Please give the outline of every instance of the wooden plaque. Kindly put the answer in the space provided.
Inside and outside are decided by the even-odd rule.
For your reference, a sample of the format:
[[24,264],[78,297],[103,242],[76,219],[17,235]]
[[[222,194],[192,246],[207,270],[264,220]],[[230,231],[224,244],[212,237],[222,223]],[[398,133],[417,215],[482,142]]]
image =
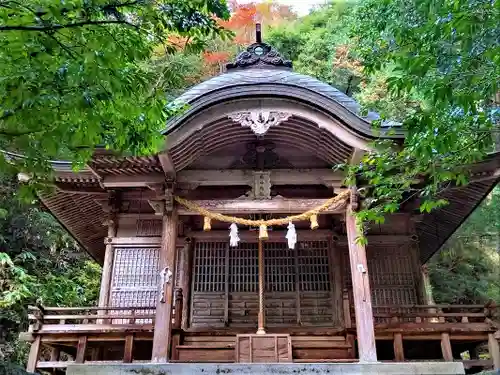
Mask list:
[[262,335],[254,334],[239,334],[236,338],[236,361],[240,363],[269,363],[292,362],[292,353],[291,336],[287,334],[266,334]]

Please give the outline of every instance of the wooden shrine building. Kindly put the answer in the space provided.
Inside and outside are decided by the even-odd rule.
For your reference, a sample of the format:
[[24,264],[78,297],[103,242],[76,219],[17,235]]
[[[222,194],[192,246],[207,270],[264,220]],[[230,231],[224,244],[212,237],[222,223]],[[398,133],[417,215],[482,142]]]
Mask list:
[[[351,98],[327,84],[298,73],[269,45],[259,42],[252,45],[227,66],[227,72],[195,86],[175,101],[189,108],[166,125],[164,151],[147,157],[120,157],[98,150],[85,168],[75,173],[68,162],[54,162],[56,191],[40,196],[45,206],[103,268],[99,306],[86,308],[42,307],[32,308],[30,331],[22,336],[32,342],[28,369],[58,373],[75,364],[98,365],[119,366],[121,362],[143,365],[154,363],[281,363],[317,366],[318,371],[332,371],[340,363],[414,363],[420,361],[437,366],[432,372],[426,367],[411,373],[462,373],[463,368],[500,368],[499,327],[494,321],[495,305],[434,305],[429,290],[424,265],[499,181],[499,157],[495,155],[472,167],[470,185],[447,189],[441,194],[450,204],[429,214],[420,215],[417,201],[407,201],[399,213],[387,216],[385,223],[367,227],[367,247],[355,242],[359,234],[351,213],[360,203],[354,189],[343,186],[344,175],[331,167],[341,162],[357,163],[375,138],[370,126],[376,113],[361,114],[359,105]],[[491,360],[480,359],[474,354],[477,345],[487,342]],[[272,224],[293,215],[301,215],[293,222],[295,233],[288,231],[288,223]],[[230,224],[220,214],[239,219],[230,241]],[[403,130],[385,123],[394,127],[393,138],[404,139]],[[472,359],[461,359],[461,353],[468,350]]]

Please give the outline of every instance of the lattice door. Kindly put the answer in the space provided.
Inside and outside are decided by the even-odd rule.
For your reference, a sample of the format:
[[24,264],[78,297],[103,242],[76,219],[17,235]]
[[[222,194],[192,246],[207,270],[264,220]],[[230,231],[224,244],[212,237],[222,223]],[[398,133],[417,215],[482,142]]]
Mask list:
[[[113,271],[111,284],[110,297],[110,306],[115,307],[152,307],[156,305],[156,298],[159,280],[158,279],[159,271],[158,267],[159,261],[159,248],[150,247],[152,248],[114,248],[114,254]],[[139,314],[148,314],[154,311],[146,310],[136,312]],[[138,319],[137,322],[145,322]]]
[[[287,244],[282,242],[264,242],[266,326],[319,325],[331,326],[335,320],[332,295],[331,274],[328,252],[328,241],[309,241],[298,243],[295,250],[288,249]],[[237,248],[229,248],[227,242],[196,242],[194,252],[192,296],[191,303],[191,326],[196,327],[255,327],[257,322],[258,308],[258,243],[241,243]]]
[[[387,309],[376,307],[386,305],[412,305],[418,303],[417,292],[417,282],[419,275],[416,274],[414,267],[414,251],[408,243],[399,244],[368,245],[367,250],[367,259],[370,276],[370,285],[372,296],[372,301],[375,313],[387,313],[391,312]],[[352,289],[351,275],[348,250],[347,245],[342,248],[344,271],[344,279],[343,283],[345,288]],[[377,318],[376,322],[381,323],[387,320],[384,318]]]
[[338,287],[331,284],[333,270],[328,258],[329,247],[327,241],[305,241],[298,244],[297,258],[300,299],[300,320],[303,325],[332,325],[334,321],[338,321],[340,317],[335,316],[337,310],[333,305],[333,288]]

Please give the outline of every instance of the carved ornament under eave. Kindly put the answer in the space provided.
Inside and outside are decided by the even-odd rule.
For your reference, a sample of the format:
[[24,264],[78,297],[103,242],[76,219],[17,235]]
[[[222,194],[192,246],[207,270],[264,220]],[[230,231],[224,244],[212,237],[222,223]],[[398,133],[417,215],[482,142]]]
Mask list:
[[271,126],[276,126],[287,120],[291,117],[290,113],[274,111],[244,111],[227,115],[229,118],[236,122],[240,123],[244,127],[248,127],[258,136],[262,136],[268,131]]
[[239,53],[233,62],[227,64],[226,67],[229,70],[239,68],[258,67],[256,68],[275,67],[292,69],[292,62],[283,58],[279,52],[267,43],[254,43],[248,47],[245,51]]

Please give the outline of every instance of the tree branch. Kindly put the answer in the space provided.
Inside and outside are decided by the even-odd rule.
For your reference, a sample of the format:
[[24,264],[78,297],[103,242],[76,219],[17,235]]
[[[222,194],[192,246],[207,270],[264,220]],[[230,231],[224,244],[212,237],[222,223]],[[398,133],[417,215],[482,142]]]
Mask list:
[[18,137],[33,134],[46,132],[48,130],[46,129],[31,130],[19,131],[11,131],[3,129],[0,129],[0,136],[14,137]]
[[36,26],[34,25],[25,26],[27,25],[0,25],[0,31],[42,31],[42,32],[46,31],[63,29],[68,28],[72,28],[86,26],[98,25],[111,24],[121,24],[133,27],[139,30],[138,26],[123,20],[106,20],[92,21],[84,21],[65,24],[39,25]]

